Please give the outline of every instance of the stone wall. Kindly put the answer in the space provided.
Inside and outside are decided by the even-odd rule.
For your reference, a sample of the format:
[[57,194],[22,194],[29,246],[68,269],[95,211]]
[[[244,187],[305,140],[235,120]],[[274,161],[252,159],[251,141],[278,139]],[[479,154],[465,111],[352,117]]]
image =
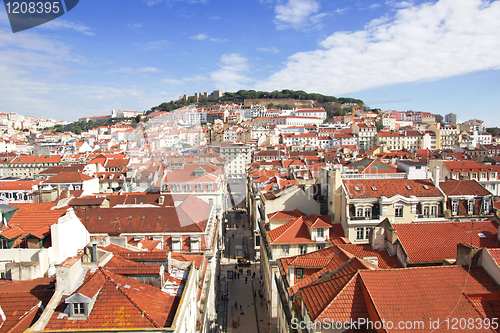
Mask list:
[[314,101],[310,100],[297,100],[289,98],[290,99],[282,99],[262,98],[259,98],[255,99],[245,99],[244,101],[244,105],[247,105],[258,104],[267,106],[268,104],[272,103],[276,106],[279,105],[283,106],[287,104],[291,107],[311,107],[312,103],[314,103]]

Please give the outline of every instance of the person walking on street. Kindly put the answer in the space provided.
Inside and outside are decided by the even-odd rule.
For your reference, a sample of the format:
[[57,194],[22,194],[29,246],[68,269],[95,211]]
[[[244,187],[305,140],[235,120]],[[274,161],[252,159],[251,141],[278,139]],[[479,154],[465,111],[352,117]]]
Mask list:
[[245,278],[245,284],[247,284],[248,277],[246,275]]

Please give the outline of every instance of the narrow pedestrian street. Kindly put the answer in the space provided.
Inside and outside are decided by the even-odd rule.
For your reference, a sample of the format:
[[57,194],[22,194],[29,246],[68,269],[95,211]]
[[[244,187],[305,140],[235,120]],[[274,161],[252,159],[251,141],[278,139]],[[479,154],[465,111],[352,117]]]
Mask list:
[[[224,251],[221,260],[218,299],[218,311],[217,320],[221,332],[248,332],[269,333],[269,318],[265,309],[263,300],[260,296],[261,285],[260,263],[255,261],[255,255],[253,247],[252,230],[250,230],[248,216],[245,209],[245,201],[235,203],[235,207],[228,211],[226,216],[227,220],[224,242]],[[249,267],[238,265],[238,258],[245,258],[249,263]]]

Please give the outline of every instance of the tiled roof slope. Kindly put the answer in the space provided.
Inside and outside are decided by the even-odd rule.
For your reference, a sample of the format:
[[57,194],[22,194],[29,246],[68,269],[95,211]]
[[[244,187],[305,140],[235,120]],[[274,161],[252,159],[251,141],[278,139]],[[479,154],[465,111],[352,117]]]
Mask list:
[[147,265],[134,262],[123,257],[119,255],[115,254],[109,261],[105,266],[109,270],[117,274],[124,275],[159,275],[161,265],[155,264],[153,265],[149,264]]
[[95,179],[92,177],[87,175],[80,172],[61,172],[57,174],[42,182],[45,184],[54,184],[77,183],[81,183],[88,180]]
[[17,333],[23,332],[35,323],[41,315],[43,307],[47,305],[51,298],[54,292],[55,286],[53,278],[40,278],[27,281],[18,281],[14,282],[5,280],[0,280],[0,306],[5,317],[0,319],[0,333]]
[[[415,196],[418,197],[442,197],[441,192],[435,187],[431,181],[427,180],[390,179],[390,181],[379,179],[375,179],[373,180],[351,180],[343,181],[345,187],[348,195],[351,199],[358,198],[377,198],[384,196],[389,198],[397,195],[401,195],[405,197]],[[425,185],[428,189],[424,189]]]
[[500,249],[498,248],[494,249],[488,248],[487,250],[495,261],[496,261],[497,265],[499,265],[500,267]]
[[485,196],[490,195],[490,192],[488,191],[478,183],[474,180],[447,180],[438,184],[442,190],[446,195],[451,196],[471,195],[480,196]]
[[[296,283],[291,287],[289,289],[290,294],[293,295],[297,293],[299,289],[310,285],[318,280],[322,275],[327,274],[334,271],[338,269],[353,257],[351,254],[337,248],[334,255],[329,258],[330,259],[329,263],[319,270],[310,275],[294,282]],[[317,259],[318,263],[322,261]]]
[[344,250],[361,259],[368,257],[377,257],[378,261],[378,267],[383,269],[392,268],[401,268],[402,266],[396,256],[390,256],[388,252],[384,250],[374,250],[370,244],[339,244],[338,247]]
[[[13,216],[10,220],[7,227],[4,226],[1,233],[5,238],[11,239],[22,234],[26,236],[31,234],[39,238],[41,238],[50,232],[50,226],[57,223],[60,217],[65,214],[65,210],[37,211],[21,210],[15,212]],[[13,235],[13,230],[17,231]]]
[[[312,320],[317,320],[321,321],[326,318],[333,318],[337,321],[342,321],[349,320],[351,315],[357,316],[366,314],[366,310],[361,306],[355,308],[359,313],[346,313],[346,311],[339,311],[345,304],[341,304],[334,302],[336,297],[348,284],[357,274],[359,270],[369,269],[370,267],[358,258],[351,258],[345,266],[327,278],[322,278],[317,282],[310,285],[299,290],[303,298],[305,304],[310,314]],[[351,301],[361,303],[359,297],[360,293],[358,292],[357,298],[351,298]],[[345,316],[338,317],[339,314],[343,314]],[[328,272],[322,274],[328,275]]]
[[[396,323],[400,321],[417,321],[424,320],[427,326],[430,318],[443,320],[449,317],[458,318],[470,318],[482,320],[482,316],[467,299],[464,295],[473,294],[481,294],[492,295],[500,292],[500,288],[481,267],[471,268],[469,276],[468,267],[456,266],[438,266],[403,269],[395,269],[375,271],[360,271],[359,273],[367,293],[367,305],[374,308],[378,317]],[[456,332],[454,330],[441,326],[439,332]],[[491,332],[491,330],[482,330],[477,327],[473,332]],[[417,332],[430,332],[428,325],[425,330],[411,330]],[[386,332],[404,332],[404,330],[389,330]]]
[[497,238],[498,226],[494,221],[474,221],[472,222],[444,222],[422,223],[398,224],[393,224],[393,228],[397,231],[399,240],[404,248],[410,263],[437,262],[441,262],[445,259],[456,259],[457,245],[461,243],[482,248],[486,247],[493,248],[500,247],[500,242]]
[[19,208],[19,211],[50,211],[52,207],[53,207],[57,204],[54,202],[48,202],[44,203],[12,203],[11,205]]
[[309,231],[309,228],[327,228],[331,227],[330,220],[331,222],[331,216],[323,216],[319,217],[313,214],[308,216],[301,216],[278,227],[268,232],[271,243],[282,243],[286,244],[295,243],[309,243],[314,242],[311,238]]
[[39,185],[41,182],[41,180],[4,180],[0,182],[0,191],[30,191],[32,190],[34,185]]
[[77,212],[78,215],[87,229],[91,233],[103,233],[111,235],[118,235],[123,233],[180,232],[204,232],[212,207],[206,202],[191,195],[188,195],[182,204],[177,207],[146,207],[108,208],[94,208],[83,211]]
[[443,165],[451,172],[461,172],[476,171],[485,170],[485,171],[489,169],[489,167],[477,162],[471,161],[442,161]]
[[300,211],[301,210],[296,209],[292,211],[280,211],[268,214],[268,219],[271,220],[292,220],[296,218],[301,216],[305,216],[305,214]]
[[[93,273],[98,276],[96,286],[99,286],[98,293],[95,303],[86,320],[73,320],[63,313],[67,306],[63,300],[59,305],[46,326],[46,330],[74,330],[107,329],[154,328],[169,327],[172,323],[179,301],[179,297],[173,296],[147,284],[115,274],[102,268]],[[89,279],[84,285],[90,281]]]

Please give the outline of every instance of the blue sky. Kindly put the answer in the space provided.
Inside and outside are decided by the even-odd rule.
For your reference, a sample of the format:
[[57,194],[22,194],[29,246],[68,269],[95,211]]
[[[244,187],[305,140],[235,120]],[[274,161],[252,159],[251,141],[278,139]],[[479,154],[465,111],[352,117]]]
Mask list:
[[0,111],[65,120],[74,120],[83,116],[108,114],[111,108],[142,111],[183,94],[216,90],[235,91],[242,89],[271,90],[291,89],[337,96],[360,98],[366,102],[404,100],[411,101],[371,105],[385,109],[426,111],[441,114],[456,112],[461,120],[479,118],[485,120],[488,126],[500,126],[498,95],[500,88],[500,7],[499,1],[473,0],[407,1],[387,0],[374,1],[356,0],[321,1],[317,0],[113,0],[99,1],[81,0],[72,11],[49,23],[15,34],[10,29],[5,8],[0,8]]

